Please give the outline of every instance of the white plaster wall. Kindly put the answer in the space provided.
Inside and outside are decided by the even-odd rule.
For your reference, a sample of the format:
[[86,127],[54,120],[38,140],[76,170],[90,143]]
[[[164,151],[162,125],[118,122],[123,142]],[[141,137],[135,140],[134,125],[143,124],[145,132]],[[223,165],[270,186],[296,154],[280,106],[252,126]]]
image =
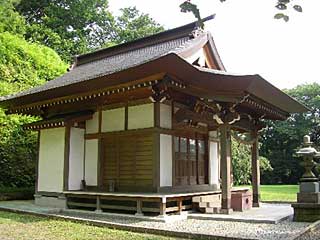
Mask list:
[[171,186],[172,186],[172,136],[170,135],[160,134],[160,187]]
[[134,106],[132,106],[128,107],[128,129],[133,129],[146,128],[153,127],[154,125],[154,105],[155,104],[151,103],[149,104],[145,104]]
[[103,132],[107,132],[118,131],[124,130],[125,126],[125,108],[123,107],[121,108],[119,108],[107,110],[102,112],[102,125],[101,127]]
[[96,139],[92,139],[90,140],[86,140],[85,143],[85,180],[87,185],[92,186],[96,186],[97,184],[97,176],[98,156],[98,140]]
[[92,119],[86,121],[86,133],[90,134],[91,133],[97,133],[99,129],[99,113],[97,112],[96,111],[93,115]]
[[83,179],[84,159],[84,134],[85,130],[84,129],[76,128],[71,128],[70,133],[70,144],[69,165],[69,190],[80,190],[81,180]]
[[64,162],[65,140],[65,128],[54,128],[52,129],[47,129],[41,130],[40,135],[39,157],[38,176],[38,191],[55,192],[63,192]]
[[219,143],[218,142],[210,141],[209,144],[210,144],[209,149],[210,149],[209,154],[209,184],[212,185],[216,185],[218,188],[219,184],[219,146],[218,148]]
[[170,129],[172,128],[172,114],[171,107],[170,105],[162,104],[161,102],[160,107],[160,127]]

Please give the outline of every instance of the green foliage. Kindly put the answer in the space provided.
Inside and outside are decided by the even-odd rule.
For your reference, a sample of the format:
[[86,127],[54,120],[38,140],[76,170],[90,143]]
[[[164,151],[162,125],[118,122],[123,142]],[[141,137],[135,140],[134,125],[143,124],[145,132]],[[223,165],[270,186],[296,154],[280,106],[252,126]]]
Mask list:
[[262,142],[261,153],[269,159],[274,170],[262,175],[262,182],[267,183],[297,183],[302,174],[302,168],[300,165],[301,159],[295,155],[296,149],[302,145],[303,137],[304,135],[312,133],[312,140],[316,142],[316,144],[320,145],[319,141],[320,131],[319,133],[320,125],[320,85],[316,83],[312,84],[302,85],[290,90],[285,91],[290,95],[306,105],[312,110],[308,113],[296,114],[292,115],[287,121],[269,122],[261,141]]
[[28,24],[28,30],[26,36],[27,39],[40,42],[56,50],[60,56],[64,59],[70,60],[70,56],[87,52],[89,49],[99,47],[98,42],[102,40],[103,42],[107,40],[104,34],[109,32],[112,30],[114,19],[108,9],[108,2],[104,0],[89,0],[85,1],[73,0],[54,1],[48,0],[36,1],[38,0],[21,0],[19,4],[17,4],[16,9],[25,17]]
[[28,187],[34,185],[34,180],[37,136],[35,132],[29,132],[23,131],[21,125],[35,120],[29,117],[25,117],[14,115],[10,116],[6,116],[2,109],[0,112],[0,186],[21,187]]
[[150,35],[157,33],[164,30],[163,27],[156,23],[148,14],[144,14],[140,12],[134,7],[125,8],[121,9],[121,15],[116,18],[115,39],[113,40],[117,43],[121,43],[130,41]]
[[[286,22],[290,21],[289,20],[288,11],[291,9],[301,13],[303,11],[301,6],[297,4],[294,4],[295,0],[275,0],[275,6],[278,10],[282,11],[280,12],[275,14],[274,17],[276,19],[282,19]],[[194,16],[198,19],[199,24],[203,29],[204,25],[200,16],[200,12],[196,4],[191,3],[191,0],[187,0],[181,4],[180,8],[182,12],[192,12]],[[227,0],[218,0],[222,3],[226,1]]]
[[0,96],[6,95],[39,85],[62,74],[67,70],[67,66],[53,50],[47,47],[37,44],[31,44],[18,36],[6,32],[0,34]]
[[13,3],[16,1],[10,0],[0,0],[0,33],[3,32],[9,32],[13,34],[16,34],[21,35],[25,34],[25,22],[24,18],[17,13],[14,8]]
[[25,17],[28,24],[25,36],[28,40],[41,43],[54,49],[65,60],[70,61],[73,55],[82,54],[105,46],[109,46],[115,43],[120,43],[129,41],[164,30],[162,27],[149,17],[149,15],[140,13],[135,7],[122,9],[122,15],[115,18],[109,10],[107,1],[103,0],[89,0],[85,1],[73,0],[63,0],[55,1],[45,0],[41,1],[35,0],[22,0],[15,8]]
[[[36,86],[54,78],[66,71],[67,66],[53,50],[41,45],[29,43],[17,35],[6,32],[0,34],[0,96],[10,94]],[[24,131],[21,126],[31,122],[36,119],[28,116],[10,115],[5,115],[3,110],[0,110],[0,186],[15,187],[26,187],[34,185],[35,162],[37,149],[37,134],[33,132]]]
[[[232,156],[233,178],[233,183],[236,185],[250,184],[251,182],[252,171],[251,170],[251,145],[247,145],[239,143],[233,138],[232,139]],[[263,173],[267,172],[272,171],[272,168],[270,164],[268,159],[262,156],[259,157],[260,167],[260,171]]]

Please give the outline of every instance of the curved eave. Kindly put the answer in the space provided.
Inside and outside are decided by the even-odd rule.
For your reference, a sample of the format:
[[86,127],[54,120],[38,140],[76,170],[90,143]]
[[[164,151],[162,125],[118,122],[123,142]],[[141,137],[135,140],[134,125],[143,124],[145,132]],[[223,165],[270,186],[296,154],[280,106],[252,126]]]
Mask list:
[[187,85],[191,86],[206,97],[215,96],[242,96],[248,93],[281,110],[288,113],[296,113],[309,111],[306,107],[269,83],[258,75],[233,75],[223,72],[207,69],[200,69],[190,64],[173,52],[167,55],[146,63],[112,74],[83,82],[49,90],[38,93],[15,98],[0,102],[0,106],[7,108],[12,108],[25,105],[38,103],[43,101],[47,101],[72,95],[82,94],[88,92],[118,85],[124,84],[153,75],[161,77],[165,74],[177,77]]

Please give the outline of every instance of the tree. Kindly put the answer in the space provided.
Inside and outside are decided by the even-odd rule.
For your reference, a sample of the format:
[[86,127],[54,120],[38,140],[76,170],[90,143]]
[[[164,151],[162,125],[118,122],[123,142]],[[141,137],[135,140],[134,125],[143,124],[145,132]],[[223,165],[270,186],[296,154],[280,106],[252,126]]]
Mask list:
[[16,6],[17,11],[24,16],[28,24],[28,30],[25,38],[35,42],[39,42],[56,50],[62,58],[70,60],[70,56],[87,52],[91,49],[99,47],[99,42],[111,41],[110,35],[106,36],[100,33],[112,32],[114,24],[114,19],[108,9],[108,2],[104,0],[62,0],[58,1],[44,0],[40,1],[34,0],[22,0]]
[[[12,34],[8,32],[1,32],[0,37],[0,96],[14,93],[38,85],[54,78],[60,75],[66,71],[67,66],[53,50],[41,45],[28,43],[20,36]],[[23,131],[22,125],[35,120],[35,118],[17,115],[5,115],[4,111],[0,108],[0,186],[23,187],[33,186],[34,182],[34,173],[37,148],[37,135],[35,132]]]
[[136,7],[125,8],[121,9],[121,15],[116,18],[115,38],[113,41],[117,43],[121,43],[131,41],[150,35],[160,32],[164,30],[164,28],[153,20],[148,14],[141,13]]
[[[232,159],[233,179],[233,183],[236,185],[244,185],[251,184],[252,171],[251,168],[251,145],[244,144],[239,142],[233,137],[232,138]],[[269,172],[273,170],[268,159],[262,156],[259,157],[260,165],[260,170],[262,174]]]
[[14,1],[8,0],[0,0],[0,33],[3,32],[9,32],[13,34],[16,34],[21,35],[25,34],[25,19],[16,12],[13,5]]
[[164,29],[146,14],[140,13],[135,7],[122,9],[122,15],[119,17],[114,17],[109,10],[107,0],[58,0],[54,1],[48,0],[22,0],[16,7],[17,11],[24,16],[28,24],[25,36],[29,41],[41,43],[54,49],[65,60],[70,61],[71,56],[88,52],[102,47],[124,42],[155,33]]
[[313,133],[312,138],[313,141],[319,139],[319,134],[320,118],[320,85],[316,83],[312,84],[302,85],[290,90],[285,90],[288,94],[303,103],[311,109],[309,112],[300,114],[293,114],[287,121],[277,122],[269,122],[261,141],[262,142],[261,153],[269,159],[274,170],[270,173],[264,174],[261,179],[268,183],[297,183],[302,174],[302,167],[300,166],[301,158],[297,157],[295,153],[298,148],[302,145],[303,136],[307,134]]

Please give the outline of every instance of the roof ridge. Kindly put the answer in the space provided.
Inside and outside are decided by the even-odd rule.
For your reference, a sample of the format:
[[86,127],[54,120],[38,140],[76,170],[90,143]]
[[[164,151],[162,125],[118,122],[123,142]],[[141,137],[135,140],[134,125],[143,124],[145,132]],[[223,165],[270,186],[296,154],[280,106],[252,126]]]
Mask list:
[[[131,41],[123,43],[117,45],[102,49],[92,52],[76,56],[75,57],[74,67],[90,62],[122,53],[146,46],[150,46],[158,44],[172,40],[185,37],[193,37],[193,32],[198,26],[198,21],[197,21],[178,27],[163,31],[159,33],[148,36]],[[213,19],[215,15],[211,15],[201,20],[204,22]]]

